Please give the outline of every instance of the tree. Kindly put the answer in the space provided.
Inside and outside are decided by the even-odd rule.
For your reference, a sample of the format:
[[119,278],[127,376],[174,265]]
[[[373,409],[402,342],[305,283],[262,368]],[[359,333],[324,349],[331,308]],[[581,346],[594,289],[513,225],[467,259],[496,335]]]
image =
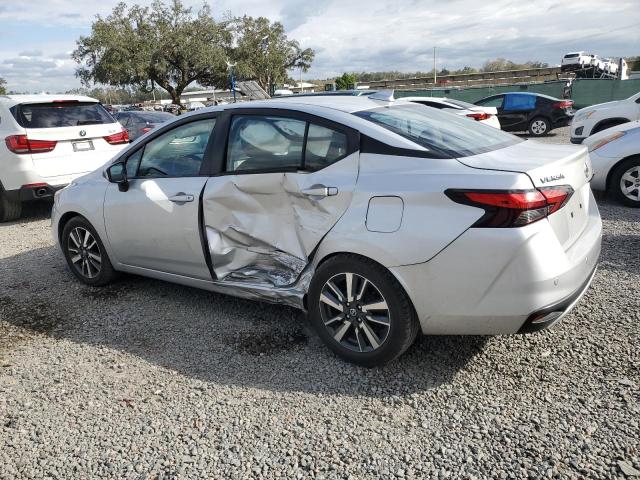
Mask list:
[[316,53],[311,49],[302,49],[297,41],[288,38],[281,23],[277,22],[272,23],[265,17],[254,18],[246,16],[230,20],[230,26],[233,33],[236,46],[231,53],[232,61],[236,62],[235,73],[239,79],[256,80],[263,89],[270,92],[275,85],[285,83],[289,77],[288,71],[292,69],[301,69],[303,73],[309,69]]
[[123,88],[132,86],[150,91],[157,85],[167,91],[174,103],[179,105],[182,92],[194,81],[204,85],[224,86],[227,81],[226,60],[231,49],[232,36],[225,24],[215,22],[209,8],[206,4],[195,14],[183,5],[181,0],[173,0],[168,4],[155,0],[150,7],[133,6],[129,7],[124,3],[119,3],[105,19],[99,16],[93,24],[90,36],[81,36],[71,57],[79,64],[76,74],[87,87],[92,83],[100,83]]
[[4,95],[6,92],[5,88],[6,82],[1,76],[0,79],[0,95]]
[[355,85],[357,78],[356,74],[350,73],[343,73],[340,77],[336,78],[335,83],[337,90],[345,90],[349,89],[351,85]]

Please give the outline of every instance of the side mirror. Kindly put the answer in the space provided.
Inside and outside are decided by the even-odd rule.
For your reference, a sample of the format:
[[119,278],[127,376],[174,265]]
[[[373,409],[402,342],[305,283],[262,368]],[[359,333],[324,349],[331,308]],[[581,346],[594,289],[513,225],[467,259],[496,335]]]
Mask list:
[[123,192],[127,191],[129,187],[129,184],[126,173],[126,166],[124,162],[117,162],[112,165],[106,170],[107,178],[109,182],[118,184],[119,190]]

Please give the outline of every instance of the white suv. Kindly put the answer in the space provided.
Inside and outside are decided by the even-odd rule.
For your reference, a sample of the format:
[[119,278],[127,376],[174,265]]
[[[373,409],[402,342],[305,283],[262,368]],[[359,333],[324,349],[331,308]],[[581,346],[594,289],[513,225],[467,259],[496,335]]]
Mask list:
[[631,121],[640,120],[640,91],[634,95],[624,100],[614,101],[595,105],[578,110],[573,118],[571,125],[571,142],[575,144],[581,144],[583,140],[589,136],[617,125]]
[[31,200],[51,198],[55,192],[76,178],[99,167],[121,150],[129,142],[128,133],[102,106],[97,99],[82,96],[60,95],[0,95],[0,137],[4,142],[0,141],[0,222],[14,220],[20,216],[23,202]]
[[592,66],[592,63],[594,59],[593,55],[581,51],[577,52],[567,53],[563,58],[561,64],[561,72],[569,71],[578,70]]

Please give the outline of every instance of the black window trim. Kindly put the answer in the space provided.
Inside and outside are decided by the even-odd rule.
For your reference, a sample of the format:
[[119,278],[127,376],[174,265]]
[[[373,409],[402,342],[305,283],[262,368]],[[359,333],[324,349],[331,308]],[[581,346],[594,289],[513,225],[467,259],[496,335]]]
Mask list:
[[[224,139],[219,139],[215,145],[225,146],[216,150],[210,176],[224,176],[269,173],[283,173],[287,172],[300,173],[312,173],[321,170],[360,150],[360,134],[357,130],[336,122],[305,112],[296,110],[273,108],[235,108],[226,110],[222,113],[222,128],[216,130],[220,136],[224,133]],[[253,169],[230,171],[226,171],[226,162],[231,121],[234,116],[265,116],[289,118],[306,122],[303,142],[302,167],[280,167],[261,169]],[[321,169],[307,169],[304,165],[306,154],[306,146],[309,124],[325,127],[345,134],[347,139],[347,149],[346,153]]]

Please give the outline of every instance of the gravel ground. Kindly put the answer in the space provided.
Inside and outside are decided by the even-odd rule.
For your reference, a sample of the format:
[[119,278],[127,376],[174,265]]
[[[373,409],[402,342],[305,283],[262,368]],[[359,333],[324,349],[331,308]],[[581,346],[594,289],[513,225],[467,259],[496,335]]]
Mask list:
[[[32,208],[23,220],[0,227],[0,479],[37,478],[287,478],[478,478],[622,478],[640,474],[640,336],[640,212],[601,200],[605,231],[601,264],[591,289],[570,316],[551,330],[527,336],[421,338],[398,362],[381,369],[362,369],[338,360],[312,335],[303,316],[295,310],[245,301],[147,279],[128,277],[105,289],[90,289],[75,281],[51,241],[46,206]],[[562,131],[545,141],[563,141]]]

